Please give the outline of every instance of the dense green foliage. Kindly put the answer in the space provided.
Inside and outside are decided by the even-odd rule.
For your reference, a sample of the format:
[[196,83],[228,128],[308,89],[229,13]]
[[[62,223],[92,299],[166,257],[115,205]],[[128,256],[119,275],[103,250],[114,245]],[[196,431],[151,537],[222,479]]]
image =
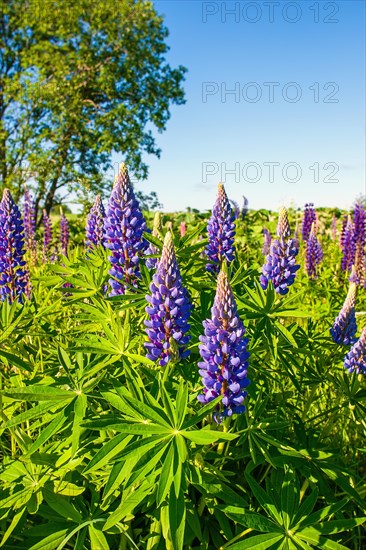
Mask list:
[[[184,281],[193,303],[191,358],[163,369],[145,358],[144,310],[151,273],[145,268],[139,292],[115,298],[106,298],[102,289],[108,278],[107,252],[98,250],[85,259],[82,235],[74,224],[74,242],[80,242],[60,264],[33,266],[34,297],[23,305],[0,304],[1,418],[2,487],[0,505],[1,546],[8,549],[115,549],[136,548],[144,550],[185,549],[301,549],[360,550],[366,546],[364,529],[366,484],[365,435],[366,388],[363,379],[344,370],[343,358],[348,348],[333,344],[328,332],[347,294],[348,280],[340,269],[340,246],[330,238],[330,212],[320,211],[319,228],[325,257],[317,280],[309,281],[302,266],[288,295],[280,298],[270,287],[264,292],[257,283],[262,262],[262,225],[275,229],[276,215],[260,210],[237,222],[237,258],[231,270],[231,283],[249,340],[250,360],[247,412],[218,425],[212,421],[213,402],[203,408],[195,398],[202,389],[197,367],[199,338],[203,320],[210,316],[216,281],[207,273],[201,253],[206,241],[197,239],[205,229],[204,215],[181,215],[174,218],[176,252]],[[360,290],[357,301],[359,331],[364,325],[365,291]],[[184,238],[177,237],[179,221],[185,217],[189,231]],[[66,280],[74,288],[62,289]],[[161,242],[148,236],[161,249]]]
[[106,170],[111,169],[111,153],[119,152],[138,176],[147,176],[147,167],[141,158],[144,153],[160,155],[151,130],[163,131],[169,116],[170,105],[184,103],[182,84],[185,70],[182,66],[174,69],[165,61],[167,29],[151,3],[141,0],[100,0],[96,2],[61,0],[0,0],[0,187],[11,189],[16,200],[22,193],[22,185],[28,181],[36,193],[36,207],[44,206],[48,213],[57,198],[73,191],[81,202],[89,196],[102,191],[106,184]]

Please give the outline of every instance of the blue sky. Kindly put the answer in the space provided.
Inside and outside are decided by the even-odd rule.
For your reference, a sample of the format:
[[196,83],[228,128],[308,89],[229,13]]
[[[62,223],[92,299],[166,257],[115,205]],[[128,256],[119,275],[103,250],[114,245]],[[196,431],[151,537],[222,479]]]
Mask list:
[[165,23],[170,32],[168,62],[174,66],[181,64],[188,68],[185,86],[187,103],[183,106],[173,107],[166,131],[156,137],[162,152],[161,158],[147,157],[150,173],[148,180],[137,185],[138,189],[157,192],[165,211],[183,210],[188,206],[204,210],[212,207],[218,181],[224,181],[229,197],[240,202],[242,195],[246,195],[252,208],[278,208],[281,204],[302,206],[306,202],[314,202],[316,206],[336,206],[348,208],[357,197],[365,193],[365,4],[363,0],[334,2],[305,0],[294,2],[281,1],[203,2],[196,0],[156,0],[156,10],[165,17]]

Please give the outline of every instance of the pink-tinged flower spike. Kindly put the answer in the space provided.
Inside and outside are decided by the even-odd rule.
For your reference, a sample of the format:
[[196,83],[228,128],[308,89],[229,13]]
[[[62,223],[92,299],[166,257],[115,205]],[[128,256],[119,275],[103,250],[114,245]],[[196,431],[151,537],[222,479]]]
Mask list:
[[47,210],[43,210],[43,225],[44,229],[43,244],[43,263],[46,263],[50,261],[53,261],[53,257],[51,257],[51,250],[53,237],[52,230],[52,225],[51,220],[46,211]]
[[310,234],[308,239],[306,243],[306,268],[309,278],[313,279],[317,278],[317,267],[321,262],[323,258],[323,253],[322,248],[316,234],[315,222],[313,222]]
[[186,228],[186,223],[183,221],[181,221],[180,226],[180,236],[183,237],[186,235],[187,227]]
[[114,185],[107,209],[105,223],[105,247],[111,251],[109,258],[113,268],[108,272],[113,277],[109,282],[112,289],[110,296],[116,296],[124,293],[129,286],[138,287],[138,281],[141,277],[139,263],[148,245],[142,234],[146,231],[146,224],[133,190],[126,165],[122,164]]
[[60,221],[61,253],[65,256],[69,255],[68,254],[69,240],[69,225],[67,220],[63,212],[62,208],[60,208]]
[[275,291],[281,295],[287,294],[288,288],[295,281],[296,272],[300,266],[296,264],[296,257],[298,253],[298,248],[294,240],[290,238],[290,228],[286,209],[282,208],[279,215],[279,219],[277,229],[277,239],[272,239],[269,253],[266,258],[266,262],[262,269],[262,273],[260,277],[260,283],[263,289],[267,288],[269,282],[271,280]]
[[4,302],[7,298],[11,303],[17,300],[22,301],[27,288],[27,267],[24,258],[25,251],[24,248],[25,242],[23,221],[18,207],[14,201],[9,190],[5,188],[0,205],[0,300]]
[[[153,237],[157,238],[162,241],[163,230],[162,225],[161,214],[158,212],[156,212],[154,218],[152,234]],[[159,262],[159,258],[154,258],[148,257],[146,260],[146,265],[148,269],[156,269]],[[147,256],[152,255],[158,255],[158,249],[150,242],[145,253]]]
[[263,228],[264,241],[262,251],[262,253],[265,257],[269,252],[272,238],[271,234],[267,228]]
[[355,247],[354,232],[354,228],[351,216],[350,215],[347,217],[347,221],[342,232],[341,239],[342,256],[341,265],[341,269],[344,271],[351,271],[355,256]]
[[302,232],[302,238],[305,243],[308,239],[310,235],[312,225],[316,220],[316,214],[314,209],[314,205],[311,203],[307,204],[305,204],[305,208],[303,217]]
[[344,367],[351,373],[355,372],[358,374],[366,375],[366,326],[363,330],[359,339],[352,347],[350,351],[347,354],[344,360]]
[[31,260],[33,264],[36,263],[37,255],[36,232],[36,226],[35,207],[34,203],[33,198],[28,188],[25,185],[23,208],[23,214],[24,226],[25,240],[26,248],[30,255]]
[[198,396],[200,403],[207,403],[221,395],[223,400],[218,404],[215,416],[216,422],[221,422],[224,417],[245,412],[244,400],[247,395],[246,387],[250,384],[247,375],[249,354],[247,350],[248,339],[244,337],[245,331],[244,325],[238,315],[236,303],[230,287],[226,273],[222,270],[218,276],[217,289],[211,313],[211,318],[203,321],[204,335],[200,337],[199,351],[203,361],[198,364],[199,370],[204,386],[203,394]]
[[366,232],[366,213],[364,207],[360,203],[356,203],[354,210],[354,232],[353,236],[354,238],[355,244],[360,243],[363,248],[365,244]]
[[104,247],[104,226],[105,212],[103,204],[100,195],[97,195],[94,204],[91,209],[87,217],[86,224],[86,249],[90,250],[99,246]]
[[338,344],[349,345],[354,343],[357,329],[355,313],[355,306],[357,290],[357,285],[351,282],[346,299],[335,321],[333,326],[330,330],[330,332],[334,342]]
[[148,350],[147,357],[154,361],[159,360],[160,366],[165,366],[169,361],[182,359],[188,356],[189,352],[185,349],[190,339],[188,332],[190,327],[188,323],[191,309],[187,292],[183,285],[175,254],[171,231],[165,237],[161,258],[150,286],[151,295],[145,296],[150,305],[145,309],[149,316],[149,320],[145,321],[146,330],[149,340],[145,345]]
[[333,214],[331,225],[331,237],[333,241],[336,241],[337,235],[337,219],[335,214]]
[[208,261],[205,268],[212,273],[219,273],[221,265],[225,260],[229,263],[233,261],[235,252],[234,243],[235,229],[234,218],[230,204],[224,188],[223,183],[218,183],[218,190],[217,199],[213,208],[211,217],[207,227],[209,242],[205,250]]
[[365,274],[366,276],[365,269],[365,264],[366,260],[364,247],[359,240],[356,244],[355,258],[350,277],[349,276],[349,281],[355,283],[360,286],[365,286],[366,279]]

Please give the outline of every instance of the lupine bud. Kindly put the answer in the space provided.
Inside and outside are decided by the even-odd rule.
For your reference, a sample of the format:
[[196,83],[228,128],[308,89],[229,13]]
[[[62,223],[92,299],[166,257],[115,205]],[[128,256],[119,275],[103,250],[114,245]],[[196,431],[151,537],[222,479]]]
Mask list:
[[335,214],[333,214],[331,225],[331,237],[333,241],[335,241],[337,237],[337,219]]
[[213,306],[211,310],[211,318],[203,321],[204,335],[200,337],[199,351],[203,361],[198,364],[199,370],[204,386],[203,394],[198,396],[200,403],[207,403],[221,395],[222,399],[217,408],[215,418],[218,423],[226,416],[245,412],[244,400],[247,395],[245,388],[250,384],[247,375],[249,353],[247,349],[247,338],[244,337],[245,331],[244,325],[238,315],[236,303],[230,287],[226,273],[221,271],[218,276],[217,289]]
[[7,298],[11,303],[16,300],[22,301],[24,295],[30,288],[27,281],[28,272],[24,256],[25,252],[24,247],[25,242],[23,221],[18,207],[14,201],[9,190],[5,188],[0,205],[0,300],[4,302]]
[[356,244],[355,259],[349,279],[349,281],[361,286],[365,286],[366,279],[365,274],[366,276],[365,269],[365,263],[366,259],[365,254],[364,247],[359,240]]
[[145,308],[150,320],[145,321],[146,330],[149,340],[145,345],[148,350],[147,357],[154,361],[159,360],[159,365],[164,366],[170,361],[176,361],[181,358],[186,358],[190,352],[185,349],[190,338],[187,333],[190,327],[188,323],[191,308],[187,292],[183,285],[175,254],[171,231],[165,237],[162,255],[150,286],[151,295],[145,296],[150,305]]
[[265,256],[269,253],[271,242],[271,238],[272,240],[271,234],[267,228],[264,228],[263,231],[264,238],[264,242],[262,250],[262,254]]
[[366,326],[363,330],[359,339],[352,347],[345,357],[344,364],[345,368],[351,373],[355,372],[358,374],[366,374]]
[[180,226],[180,236],[183,237],[186,235],[186,229],[187,231],[186,224],[184,221],[181,221]]
[[61,249],[61,253],[65,256],[69,255],[68,254],[69,240],[69,225],[67,220],[64,214],[63,213],[62,208],[60,208],[60,233]]
[[313,223],[309,237],[306,243],[306,268],[309,278],[313,279],[317,278],[317,267],[321,262],[323,258],[323,253],[321,245],[316,236],[315,223]]
[[[158,212],[156,212],[154,218],[152,234],[153,237],[158,238],[162,240],[163,229],[162,226],[161,214]],[[158,258],[146,258],[146,266],[150,269],[156,269],[159,262]],[[146,250],[146,255],[154,255],[158,254],[158,249],[150,242]]]
[[287,215],[287,211],[284,207],[280,212],[277,230],[278,239],[272,239],[269,253],[266,258],[266,262],[262,269],[262,273],[260,279],[260,283],[263,289],[267,288],[269,281],[271,281],[276,292],[282,295],[286,294],[290,285],[294,283],[296,272],[300,266],[295,264],[295,259],[298,253],[298,248],[295,243],[294,239],[290,239],[290,229]]
[[357,285],[351,282],[346,299],[335,321],[333,326],[330,330],[330,332],[334,342],[338,344],[348,345],[354,343],[357,329],[355,313],[355,306],[357,290]]
[[354,262],[355,254],[355,250],[354,229],[351,216],[349,215],[346,223],[344,227],[343,233],[341,237],[341,244],[342,252],[341,269],[344,271],[350,271]]
[[133,190],[126,165],[122,164],[120,171],[116,179],[108,205],[105,222],[105,247],[111,251],[109,258],[113,268],[109,271],[113,278],[109,282],[112,288],[110,296],[124,294],[128,286],[137,287],[138,281],[141,277],[139,263],[142,256],[148,245],[147,241],[143,238],[143,234],[146,229],[146,224]]
[[29,251],[32,262],[35,263],[36,261],[37,248],[36,243],[36,226],[35,207],[32,195],[27,187],[25,187],[24,196],[23,212],[24,228],[25,239],[26,249]]
[[230,204],[223,185],[219,182],[218,189],[217,199],[213,208],[211,217],[209,220],[207,228],[208,233],[209,243],[205,249],[205,253],[209,261],[206,265],[207,270],[213,273],[218,273],[220,269],[221,263],[225,260],[229,263],[233,261],[235,252],[234,243],[235,229],[234,218]]
[[314,205],[311,203],[307,204],[305,204],[305,208],[303,217],[302,232],[302,238],[305,243],[308,239],[310,235],[312,225],[316,220],[316,214],[314,209]]
[[86,244],[85,242],[86,249],[90,250],[99,246],[104,246],[104,227],[105,211],[100,195],[97,195],[94,203],[87,217],[86,224]]
[[248,200],[244,195],[243,197],[243,206],[241,212],[241,220],[243,221],[246,215],[247,215],[248,209]]

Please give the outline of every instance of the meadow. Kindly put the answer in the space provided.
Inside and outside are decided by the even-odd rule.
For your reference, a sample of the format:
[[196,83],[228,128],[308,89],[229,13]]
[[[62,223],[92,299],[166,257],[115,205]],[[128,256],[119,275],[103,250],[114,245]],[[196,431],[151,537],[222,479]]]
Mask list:
[[[349,214],[335,209],[291,209],[278,213],[265,210],[234,212],[220,187],[213,214],[192,212],[160,215],[140,211],[125,180],[105,208],[108,221],[97,240],[98,207],[85,234],[85,217],[53,217],[49,238],[41,225],[32,237],[32,208],[24,211],[25,236],[17,249],[15,234],[21,227],[13,223],[6,229],[4,198],[0,206],[0,257],[12,230],[12,253],[25,251],[26,266],[17,261],[10,276],[9,257],[0,259],[2,271],[0,313],[0,382],[1,438],[0,547],[5,549],[70,550],[294,549],[361,550],[365,547],[366,437],[366,360],[362,337],[365,321],[364,241],[356,233],[366,234],[362,204]],[[275,273],[267,270],[267,284],[263,280],[262,266],[276,263],[286,270],[279,290]],[[136,258],[119,249],[121,238],[135,246]]]

